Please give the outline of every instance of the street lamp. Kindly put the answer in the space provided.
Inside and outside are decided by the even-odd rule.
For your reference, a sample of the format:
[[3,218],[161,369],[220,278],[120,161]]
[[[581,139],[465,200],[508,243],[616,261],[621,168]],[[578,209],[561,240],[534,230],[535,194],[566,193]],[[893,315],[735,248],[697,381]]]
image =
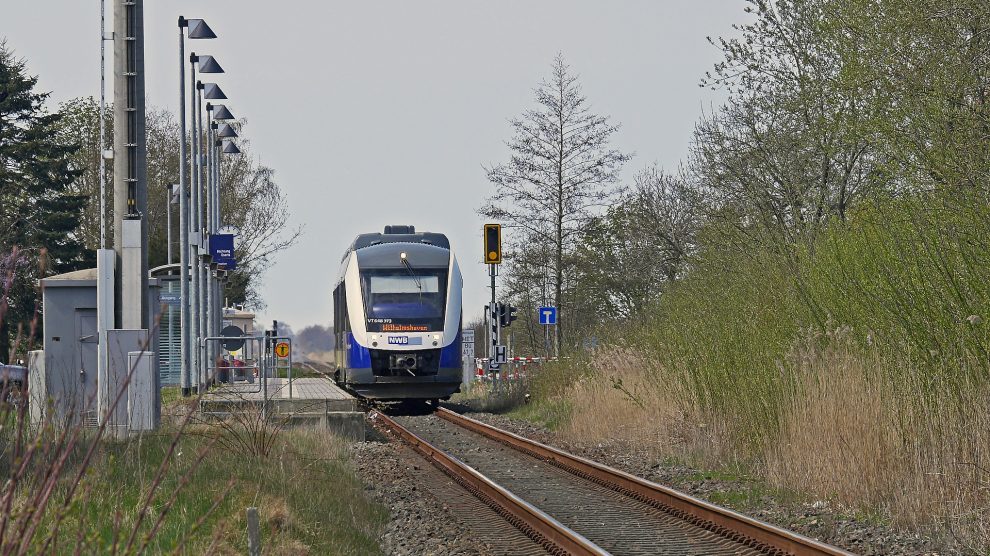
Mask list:
[[225,73],[225,72],[213,56],[209,55],[202,55],[198,57],[199,71],[201,74],[206,73]]
[[213,105],[207,105],[209,106],[213,106],[214,112],[214,120],[220,121],[233,120],[235,119],[231,112],[227,109],[225,105],[219,104],[215,104]]
[[[224,121],[230,121],[235,119],[231,112],[223,105],[214,105],[213,110],[214,121],[212,127],[217,130],[214,134],[213,148],[215,153],[214,160],[218,161],[215,165],[214,188],[214,207],[213,222],[214,230],[218,230],[222,227],[221,216],[222,212],[221,191],[220,183],[221,175],[220,171],[221,165],[220,161],[222,152],[223,143],[222,139],[236,137],[237,134],[230,125],[226,124],[220,127],[217,122]],[[223,295],[223,284],[217,283],[217,295],[222,301]],[[220,303],[218,313],[222,315],[223,303]],[[218,326],[222,323],[217,322]]]
[[[228,132],[222,129],[214,133],[214,140],[211,143],[214,155],[214,175],[213,179],[214,187],[213,193],[214,203],[212,216],[213,220],[213,229],[214,231],[220,228],[221,203],[220,190],[220,166],[219,158],[221,143],[218,137],[229,138]],[[211,125],[211,129],[218,129],[218,122],[225,121],[230,121],[235,119],[231,112],[223,104],[207,104],[207,109],[212,115],[213,121]],[[231,127],[225,124],[224,128]],[[234,132],[234,137],[236,137],[236,132]]]
[[235,129],[228,124],[223,124],[219,129],[217,133],[218,137],[225,139],[229,139],[239,137]]
[[[197,206],[197,222],[200,232],[207,241],[210,235],[215,232],[212,223],[214,196],[213,180],[216,161],[211,145],[214,139],[212,135],[212,124],[211,105],[207,104],[208,119],[206,131],[207,141],[205,147],[207,163],[206,183],[200,182],[199,198]],[[200,313],[200,328],[202,337],[216,336],[214,328],[219,321],[216,317],[217,307],[214,299],[219,293],[216,289],[211,270],[209,249],[207,248],[201,255],[200,277],[201,287],[199,299],[202,309]],[[197,82],[199,107],[201,111],[204,98],[208,100],[226,99],[227,97],[216,83]],[[213,57],[200,56],[199,60],[201,73],[221,73],[222,69]],[[206,371],[213,358],[211,351],[205,346],[201,346],[203,385],[209,380]],[[205,200],[206,219],[202,218]]]
[[[225,124],[218,132],[214,144],[217,153],[216,155],[217,165],[215,181],[215,195],[216,203],[215,208],[216,212],[214,222],[215,229],[218,230],[222,227],[221,214],[219,161],[221,153],[231,155],[240,154],[240,151],[232,141],[226,140],[219,138],[231,135],[236,136],[236,132],[229,125]],[[224,287],[222,283],[217,283],[217,293],[218,299],[223,299],[223,294]],[[223,305],[221,302],[219,313],[222,319],[222,309]],[[221,274],[226,278],[228,268]],[[234,118],[227,111],[230,120]],[[217,327],[221,324],[218,319]],[[225,127],[229,131],[223,131]],[[222,282],[226,282],[225,278]]]
[[[198,56],[193,52],[189,59],[192,91],[194,108],[192,137],[193,141],[193,173],[191,205],[195,211],[191,216],[189,223],[190,228],[195,230],[195,238],[190,248],[193,263],[191,301],[192,312],[196,317],[191,320],[191,336],[193,345],[198,346],[193,351],[194,367],[197,371],[197,389],[205,385],[205,368],[207,364],[204,350],[199,345],[199,339],[206,333],[206,311],[208,306],[208,277],[204,259],[209,253],[201,251],[204,245],[203,239],[203,151],[202,98],[205,85],[196,80],[197,65],[204,64],[199,68],[202,73],[222,73],[223,70],[212,56]],[[217,88],[215,84],[209,84]]]
[[[180,206],[180,271],[179,275],[180,285],[180,328],[181,332],[180,345],[180,385],[183,396],[190,396],[191,376],[190,354],[196,351],[191,349],[192,338],[190,324],[190,252],[191,248],[189,238],[189,191],[187,175],[187,159],[185,79],[185,39],[187,34],[190,39],[215,39],[216,35],[203,19],[187,19],[181,16],[178,18],[179,38],[179,103],[180,125],[180,182],[179,186]],[[195,83],[195,75],[193,71],[191,83]]]
[[212,100],[219,99],[226,99],[228,98],[223,92],[221,88],[215,83],[203,83],[204,94],[204,98]]

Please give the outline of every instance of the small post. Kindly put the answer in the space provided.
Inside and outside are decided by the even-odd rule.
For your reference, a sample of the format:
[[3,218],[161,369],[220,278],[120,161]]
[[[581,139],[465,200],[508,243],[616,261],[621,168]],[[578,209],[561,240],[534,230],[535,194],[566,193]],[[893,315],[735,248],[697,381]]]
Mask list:
[[248,556],[261,556],[262,551],[261,547],[260,524],[258,511],[256,507],[249,507],[246,509],[247,521],[248,545]]
[[291,400],[293,398],[292,379],[292,365],[293,365],[291,344],[291,340],[287,339],[290,345],[290,349],[289,354],[287,359],[288,361],[287,377],[288,379],[288,396]]

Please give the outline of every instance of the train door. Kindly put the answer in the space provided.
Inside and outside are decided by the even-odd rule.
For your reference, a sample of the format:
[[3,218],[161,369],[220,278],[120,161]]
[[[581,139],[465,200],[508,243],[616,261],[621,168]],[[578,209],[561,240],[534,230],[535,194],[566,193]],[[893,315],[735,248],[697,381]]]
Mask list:
[[333,324],[335,345],[334,346],[335,378],[341,382],[345,380],[347,363],[346,358],[348,339],[348,325],[345,286],[343,281],[338,284],[333,294],[334,310],[334,320]]

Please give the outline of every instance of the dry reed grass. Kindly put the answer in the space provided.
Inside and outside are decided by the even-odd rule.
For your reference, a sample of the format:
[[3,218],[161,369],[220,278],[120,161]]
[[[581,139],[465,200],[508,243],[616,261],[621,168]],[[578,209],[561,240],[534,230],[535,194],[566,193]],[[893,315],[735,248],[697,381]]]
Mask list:
[[[990,390],[984,385],[959,385],[941,390],[911,373],[910,363],[877,348],[865,352],[850,339],[848,329],[801,340],[779,367],[785,398],[766,402],[782,405],[777,423],[766,422],[764,450],[747,466],[774,487],[804,493],[849,509],[883,517],[896,525],[930,531],[978,552],[990,545],[990,430]],[[704,408],[686,389],[683,375],[657,366],[633,348],[608,347],[598,350],[589,361],[594,370],[560,392],[573,409],[558,431],[574,441],[627,445],[656,462],[671,457],[720,468],[737,466],[749,440],[730,414]]]
[[690,397],[682,380],[631,348],[610,346],[597,350],[590,361],[595,371],[578,379],[563,394],[572,409],[569,418],[561,424],[560,432],[570,438],[602,444],[620,444],[633,447],[657,461],[670,457],[682,457],[686,454],[708,461],[718,461],[716,454],[731,452],[731,448],[724,440],[725,423],[706,415],[699,408],[688,401]]
[[[975,551],[990,547],[990,461],[990,418],[986,409],[990,403],[990,391],[985,384],[956,384],[951,388],[926,388],[910,362],[875,348],[865,352],[846,338],[847,330],[831,334],[821,348],[803,344],[792,355],[796,388],[784,411],[778,439],[764,456],[767,477],[774,485],[801,490],[855,508],[873,508],[899,525],[936,531]],[[896,370],[899,381],[891,375]]]

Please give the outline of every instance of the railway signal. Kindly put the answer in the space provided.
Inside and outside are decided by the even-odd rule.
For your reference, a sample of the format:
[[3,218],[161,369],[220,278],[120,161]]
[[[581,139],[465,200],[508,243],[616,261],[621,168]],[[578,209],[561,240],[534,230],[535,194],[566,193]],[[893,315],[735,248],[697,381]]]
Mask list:
[[513,321],[517,320],[518,317],[517,312],[517,308],[506,303],[504,303],[499,305],[499,319],[501,327],[509,327]]
[[489,304],[490,325],[493,338],[497,338],[499,333],[501,320],[500,316],[502,309],[502,304],[495,302]]
[[484,224],[484,262],[487,264],[501,264],[502,260],[501,243],[501,224]]

